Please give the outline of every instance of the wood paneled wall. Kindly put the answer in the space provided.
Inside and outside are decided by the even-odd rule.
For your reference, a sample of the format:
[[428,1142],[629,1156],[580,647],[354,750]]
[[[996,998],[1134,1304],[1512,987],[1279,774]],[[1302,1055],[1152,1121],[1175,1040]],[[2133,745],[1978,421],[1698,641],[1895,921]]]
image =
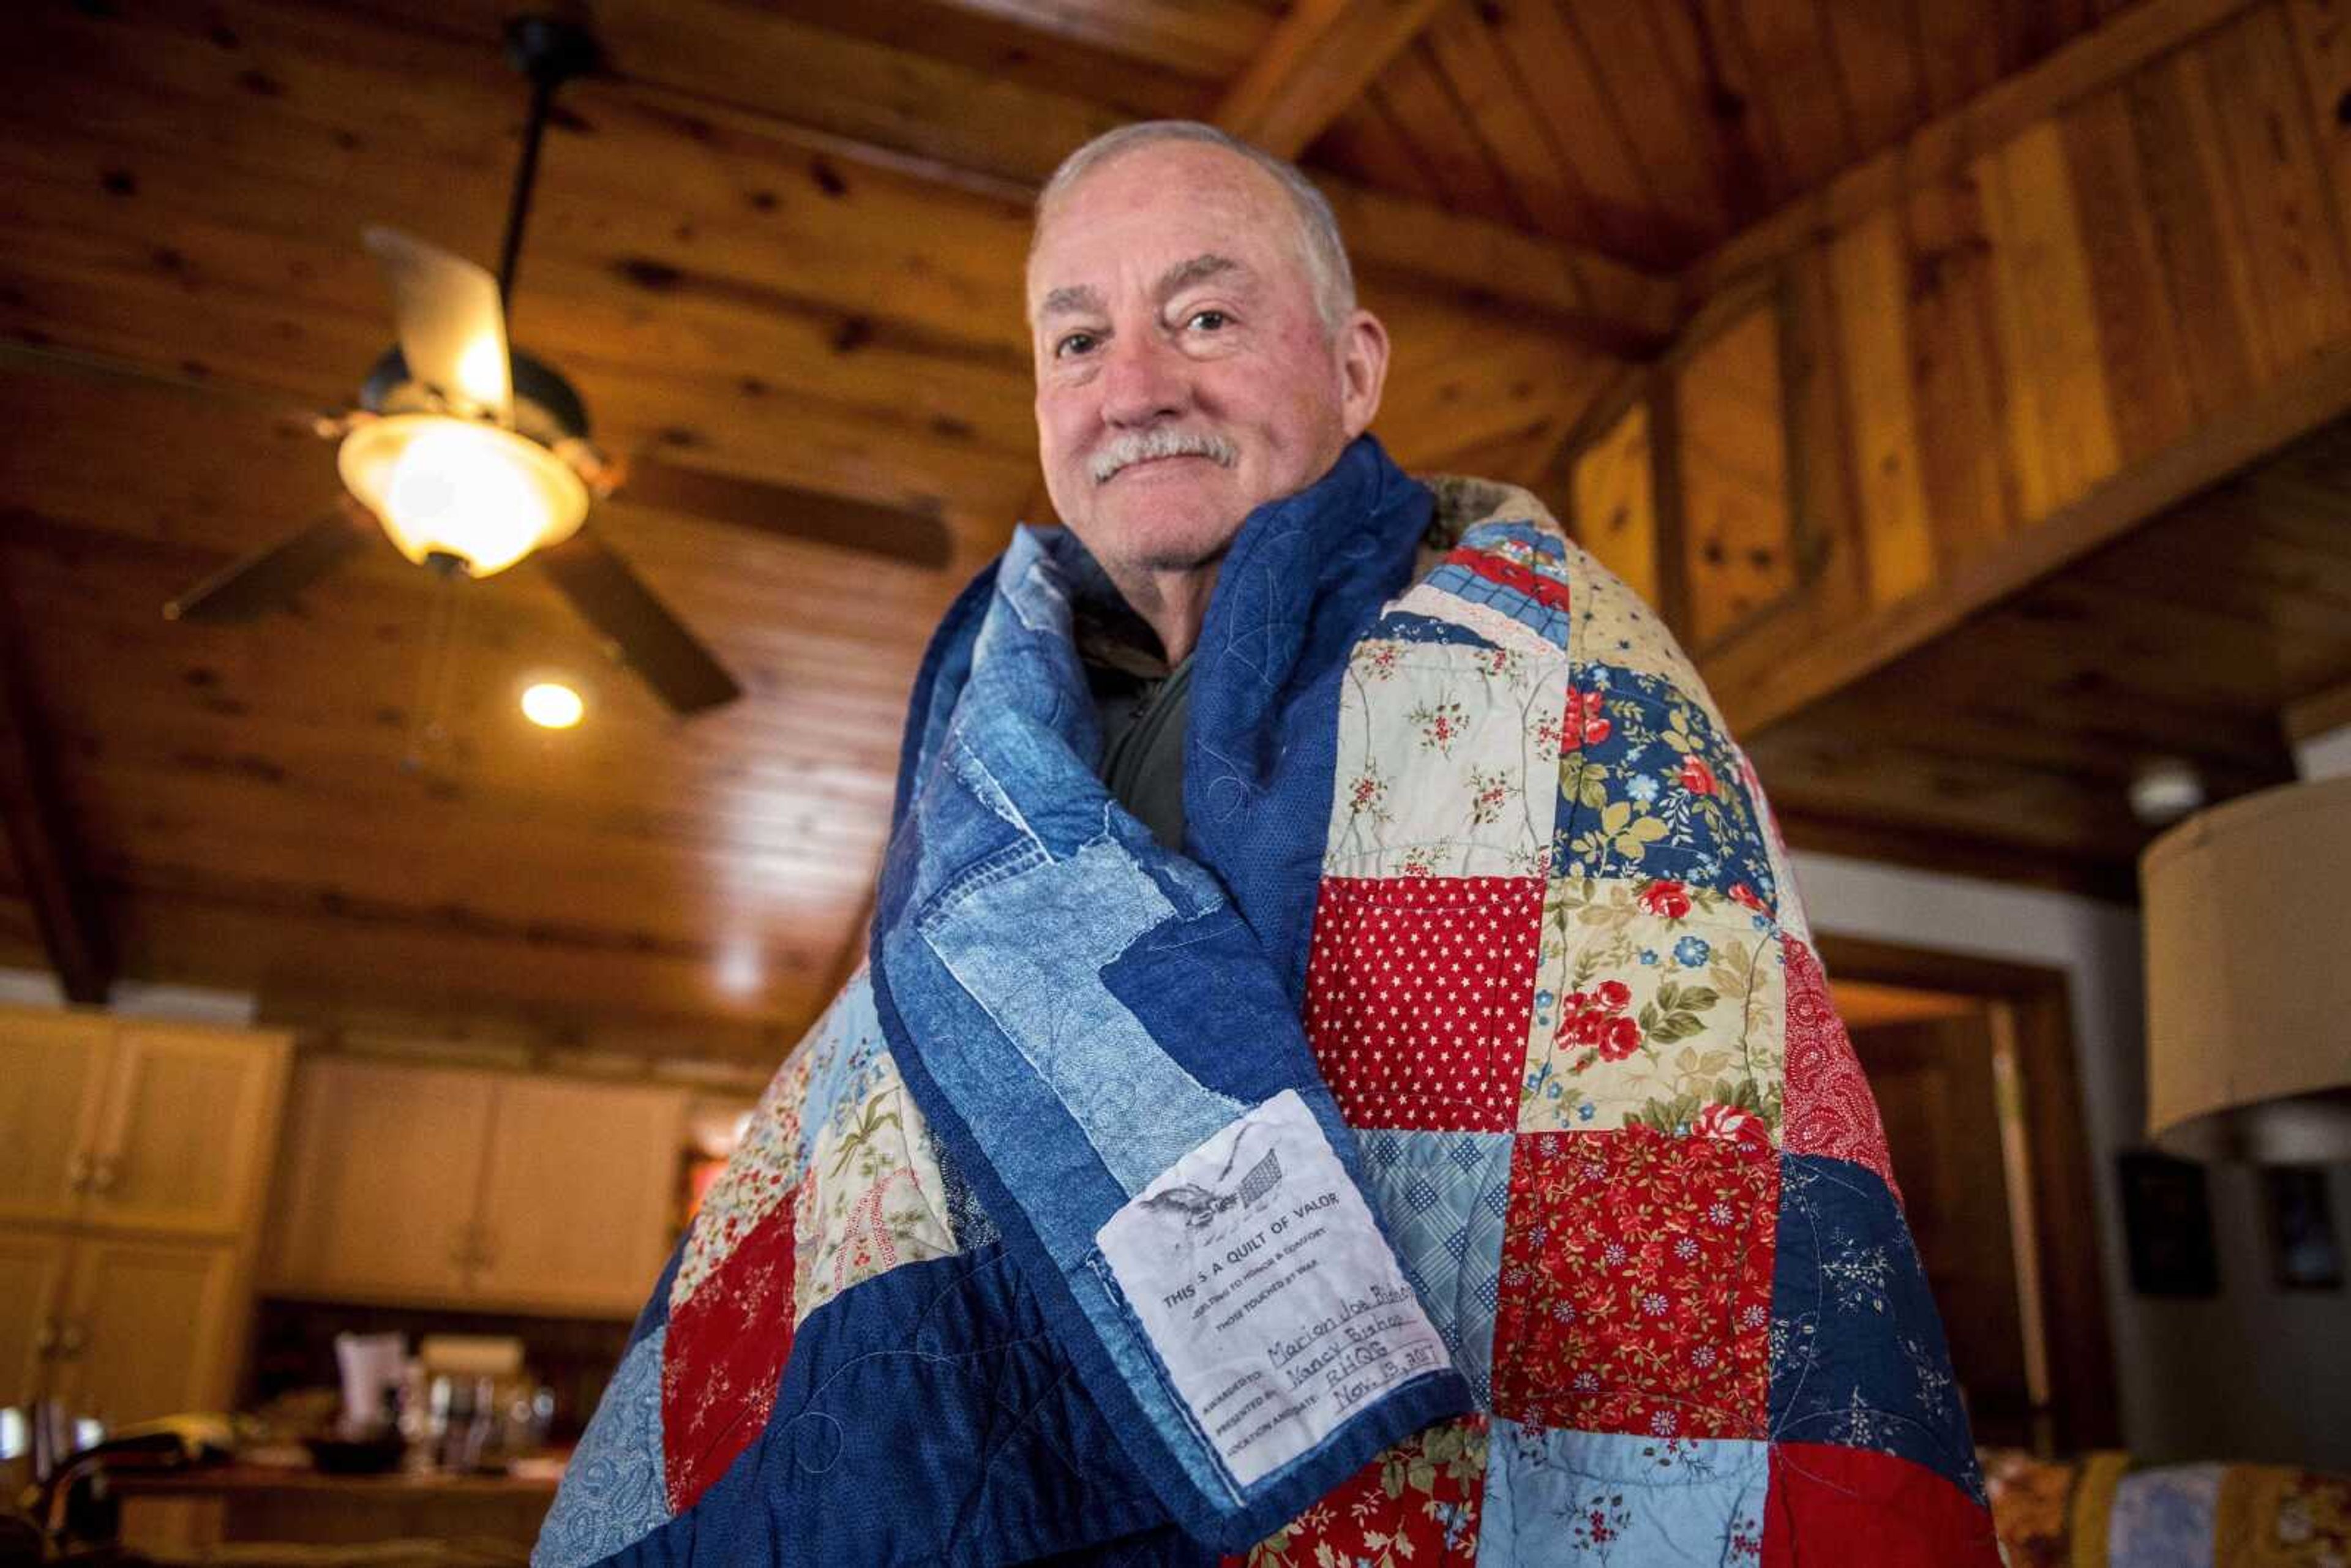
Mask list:
[[[1917,173],[1807,233],[1782,232],[1705,304],[1672,353],[1590,420],[1564,455],[1555,486],[1593,549],[1657,593],[1736,726],[1765,727],[1957,624],[1967,615],[2351,406],[2351,262],[2344,211],[2351,197],[2351,16],[2331,0],[2266,0],[2218,12],[2209,26],[2104,77],[2066,63],[2071,94],[1976,150],[1952,144],[1971,120],[1921,132]],[[1624,466],[1633,442],[1648,449],[1651,471],[1629,483]]]

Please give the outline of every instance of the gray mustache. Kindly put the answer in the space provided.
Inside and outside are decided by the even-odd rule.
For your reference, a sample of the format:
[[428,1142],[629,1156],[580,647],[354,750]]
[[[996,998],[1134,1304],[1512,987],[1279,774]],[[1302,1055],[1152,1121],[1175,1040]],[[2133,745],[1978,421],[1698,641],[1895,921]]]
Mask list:
[[1128,465],[1147,460],[1188,455],[1205,456],[1228,469],[1238,463],[1238,452],[1233,443],[1215,435],[1169,429],[1156,429],[1121,437],[1097,454],[1090,465],[1091,476],[1097,484],[1103,483]]

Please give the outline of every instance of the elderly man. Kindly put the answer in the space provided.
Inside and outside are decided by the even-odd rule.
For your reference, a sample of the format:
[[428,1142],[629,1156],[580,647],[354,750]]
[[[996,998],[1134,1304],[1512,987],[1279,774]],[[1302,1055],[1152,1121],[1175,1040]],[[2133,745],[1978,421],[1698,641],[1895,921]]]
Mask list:
[[1384,329],[1358,307],[1330,210],[1296,171],[1200,125],[1157,123],[1116,131],[1074,154],[1040,197],[1028,279],[1041,458],[1063,530],[1026,529],[948,612],[917,679],[868,966],[786,1062],[647,1307],[549,1517],[537,1563],[1206,1562],[1243,1552],[1265,1563],[1997,1563],[1966,1424],[1866,1089],[1833,1009],[1757,783],[1672,639],[1525,494],[1474,481],[1410,479],[1368,437],[1388,364]]

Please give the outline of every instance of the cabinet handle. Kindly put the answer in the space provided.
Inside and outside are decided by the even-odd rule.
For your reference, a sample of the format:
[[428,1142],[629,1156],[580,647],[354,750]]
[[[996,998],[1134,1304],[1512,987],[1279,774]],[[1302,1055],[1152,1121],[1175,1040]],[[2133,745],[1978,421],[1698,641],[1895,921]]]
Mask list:
[[120,1174],[120,1160],[115,1155],[100,1156],[97,1162],[92,1178],[92,1188],[99,1196],[108,1196],[113,1192]]
[[35,1337],[33,1348],[38,1360],[46,1362],[55,1357],[58,1352],[60,1342],[59,1323],[57,1318],[53,1315],[44,1318]]
[[60,1359],[70,1361],[78,1359],[87,1346],[88,1339],[86,1325],[75,1321],[65,1325],[58,1343],[57,1354]]
[[73,1155],[68,1166],[69,1189],[78,1195],[89,1192],[94,1171],[92,1156],[86,1151],[79,1151]]

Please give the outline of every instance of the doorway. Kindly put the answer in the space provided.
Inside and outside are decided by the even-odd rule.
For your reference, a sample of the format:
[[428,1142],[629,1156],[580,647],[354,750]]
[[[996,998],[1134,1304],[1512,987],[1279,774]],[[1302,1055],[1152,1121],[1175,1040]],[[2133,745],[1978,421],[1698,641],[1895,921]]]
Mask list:
[[2064,971],[1823,935],[1819,943],[1835,1001],[1879,1105],[1908,1220],[1938,1305],[1978,1442],[2056,1456],[2116,1443],[2118,1433],[2112,1359],[2097,1250],[2096,1213],[2080,1102]]

